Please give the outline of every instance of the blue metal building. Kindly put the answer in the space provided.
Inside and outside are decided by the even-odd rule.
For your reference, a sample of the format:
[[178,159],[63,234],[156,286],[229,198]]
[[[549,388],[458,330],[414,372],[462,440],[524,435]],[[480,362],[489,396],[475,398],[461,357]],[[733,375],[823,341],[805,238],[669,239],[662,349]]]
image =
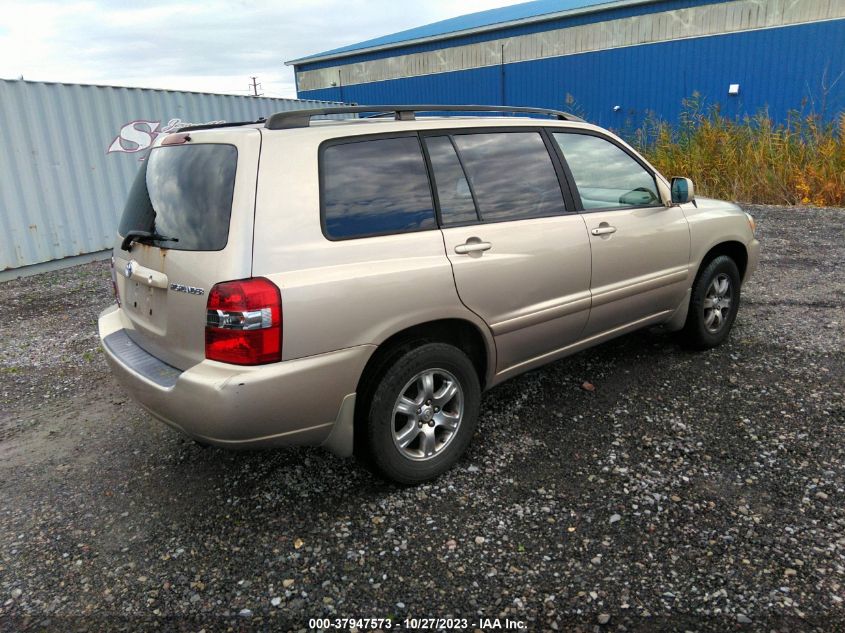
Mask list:
[[639,125],[649,111],[670,122],[678,119],[683,100],[698,92],[706,105],[718,103],[724,115],[752,115],[765,107],[775,120],[784,120],[791,109],[830,117],[845,110],[845,0],[537,0],[455,18],[287,62],[294,66],[299,98],[364,103],[504,104],[545,107],[570,110],[598,124],[618,129]]

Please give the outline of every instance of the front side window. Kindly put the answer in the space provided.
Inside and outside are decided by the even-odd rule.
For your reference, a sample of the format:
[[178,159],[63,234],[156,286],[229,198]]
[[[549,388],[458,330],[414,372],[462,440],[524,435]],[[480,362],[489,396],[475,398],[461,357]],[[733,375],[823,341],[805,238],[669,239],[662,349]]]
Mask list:
[[322,153],[321,173],[323,180],[322,198],[325,235],[331,239],[344,239],[415,231],[437,228],[426,167],[417,137],[403,137],[351,142],[328,146]]
[[623,208],[647,206],[663,206],[656,185],[653,175],[623,150],[606,139],[590,135],[573,133],[554,133],[553,137],[559,145],[573,176],[584,210]]
[[499,133],[459,134],[452,137],[459,153],[478,206],[478,211],[482,221],[516,220],[557,215],[566,212],[559,181],[550,156],[540,132],[504,132]]

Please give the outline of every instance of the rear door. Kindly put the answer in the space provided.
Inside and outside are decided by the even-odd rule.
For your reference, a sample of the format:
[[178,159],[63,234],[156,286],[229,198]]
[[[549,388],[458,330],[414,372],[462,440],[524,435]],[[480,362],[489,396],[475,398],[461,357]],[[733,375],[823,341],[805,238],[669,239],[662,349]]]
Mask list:
[[[114,250],[117,284],[128,335],[143,349],[177,368],[185,369],[204,359],[207,294],[216,282],[250,277],[256,174],[261,136],[255,128],[191,132],[186,142],[154,147],[140,168],[130,192],[118,230],[118,239]],[[120,246],[129,231],[145,231],[157,233],[161,238],[132,243],[126,251]]]
[[621,144],[610,138],[590,133],[568,131],[551,134],[561,150],[571,174],[590,236],[592,259],[592,276],[591,283],[592,305],[589,322],[583,336],[589,336],[673,312],[684,298],[689,282],[690,237],[686,218],[679,206],[665,206],[651,170]]
[[518,128],[506,131],[496,129],[476,132],[426,133],[425,146],[434,177],[442,232],[461,301],[489,324],[497,345],[497,371],[513,368],[577,341],[586,323],[590,306],[589,286],[590,272],[589,239],[583,219],[566,204],[561,174],[550,156],[547,137],[538,129]]

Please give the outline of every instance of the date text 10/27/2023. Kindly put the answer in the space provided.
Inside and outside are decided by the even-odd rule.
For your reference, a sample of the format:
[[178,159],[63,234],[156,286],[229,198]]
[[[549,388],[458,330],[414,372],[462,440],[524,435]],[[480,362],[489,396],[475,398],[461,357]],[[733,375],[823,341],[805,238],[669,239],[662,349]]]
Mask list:
[[522,621],[500,618],[481,618],[472,621],[467,618],[407,617],[402,619],[382,618],[311,618],[308,622],[308,628],[327,630],[333,629],[346,630],[389,630],[393,629],[416,630],[466,630],[470,629],[523,631],[527,629],[527,623]]

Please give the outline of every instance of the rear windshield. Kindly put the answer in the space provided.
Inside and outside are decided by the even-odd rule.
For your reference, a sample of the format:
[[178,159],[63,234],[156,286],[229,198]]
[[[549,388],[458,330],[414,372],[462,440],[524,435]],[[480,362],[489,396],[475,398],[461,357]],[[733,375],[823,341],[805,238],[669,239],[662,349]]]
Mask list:
[[201,144],[153,148],[141,168],[131,188],[119,227],[121,237],[133,230],[147,231],[179,241],[150,241],[154,245],[177,250],[208,251],[221,250],[227,245],[238,152],[234,146],[221,144]]

